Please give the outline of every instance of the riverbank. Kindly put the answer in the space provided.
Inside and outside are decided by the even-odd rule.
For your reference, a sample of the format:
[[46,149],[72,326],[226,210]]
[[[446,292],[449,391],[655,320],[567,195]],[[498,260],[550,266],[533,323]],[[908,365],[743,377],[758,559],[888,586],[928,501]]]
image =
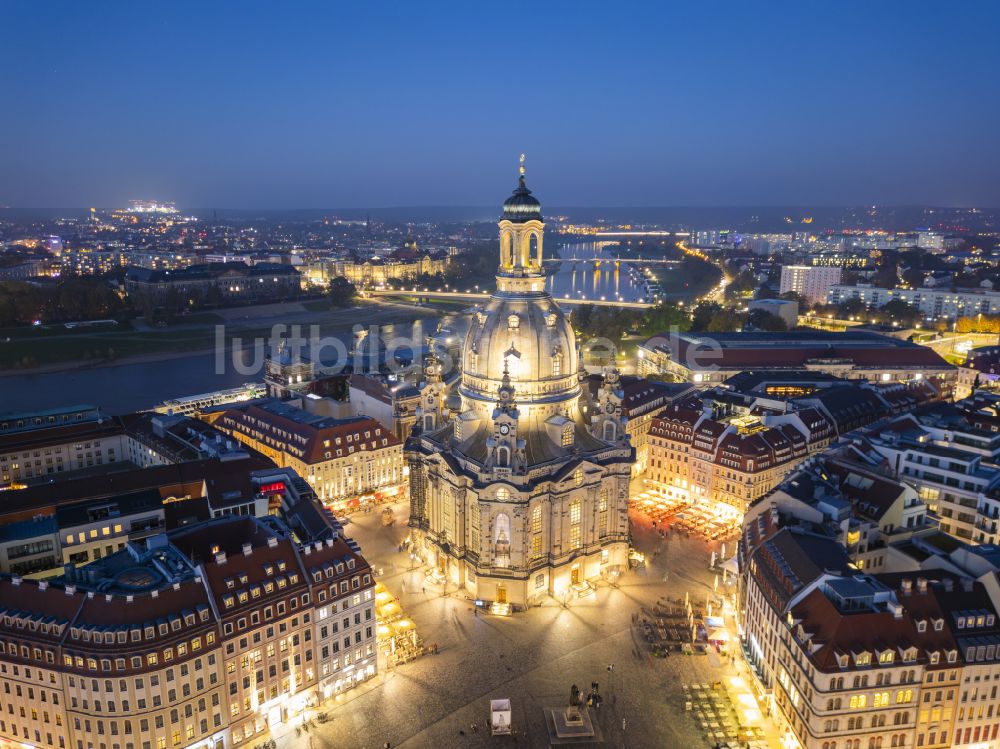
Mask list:
[[134,325],[124,330],[59,332],[51,330],[25,331],[0,342],[0,377],[18,377],[132,364],[161,362],[194,355],[210,354],[216,351],[217,328],[223,325],[227,352],[231,350],[233,339],[270,338],[276,325],[318,326],[324,335],[351,330],[356,325],[387,325],[412,321],[419,317],[437,316],[440,312],[431,308],[416,308],[400,304],[382,304],[376,301],[366,301],[355,307],[322,311],[310,310],[299,302],[250,308],[228,309],[193,323],[184,321],[165,328]]

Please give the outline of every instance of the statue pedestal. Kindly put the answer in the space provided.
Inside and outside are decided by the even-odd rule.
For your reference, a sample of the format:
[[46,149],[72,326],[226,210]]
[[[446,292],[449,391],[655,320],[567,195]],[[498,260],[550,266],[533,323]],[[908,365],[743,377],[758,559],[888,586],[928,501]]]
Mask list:
[[563,708],[544,708],[544,713],[549,734],[549,745],[559,745],[579,743],[589,743],[602,740],[599,729],[594,723],[588,709],[571,706]]

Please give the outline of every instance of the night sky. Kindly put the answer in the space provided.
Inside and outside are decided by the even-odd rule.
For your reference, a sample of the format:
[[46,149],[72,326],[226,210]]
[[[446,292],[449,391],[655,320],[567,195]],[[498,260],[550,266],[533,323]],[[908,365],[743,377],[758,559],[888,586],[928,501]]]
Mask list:
[[1000,2],[788,2],[587,3],[143,2],[47,2],[3,0],[0,17],[0,203],[16,207],[120,206],[132,197],[171,200],[190,208],[319,208],[498,204],[515,183],[518,153],[526,151],[529,183],[548,205],[590,206],[918,204],[1000,206]]

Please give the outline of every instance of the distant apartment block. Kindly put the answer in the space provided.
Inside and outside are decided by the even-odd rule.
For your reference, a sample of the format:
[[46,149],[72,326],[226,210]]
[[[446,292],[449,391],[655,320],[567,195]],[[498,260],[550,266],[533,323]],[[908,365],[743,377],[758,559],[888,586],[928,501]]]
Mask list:
[[837,285],[830,286],[827,296],[827,301],[832,304],[838,304],[853,299],[858,299],[871,307],[881,307],[892,301],[902,301],[918,309],[928,320],[953,319],[960,317],[974,317],[979,314],[1000,315],[1000,292],[977,289],[954,290],[924,287],[913,289],[885,288],[862,284],[854,285]]
[[841,282],[842,274],[842,268],[837,266],[827,266],[785,265],[782,269],[779,293],[795,292],[807,300],[810,304],[825,303],[831,287]]

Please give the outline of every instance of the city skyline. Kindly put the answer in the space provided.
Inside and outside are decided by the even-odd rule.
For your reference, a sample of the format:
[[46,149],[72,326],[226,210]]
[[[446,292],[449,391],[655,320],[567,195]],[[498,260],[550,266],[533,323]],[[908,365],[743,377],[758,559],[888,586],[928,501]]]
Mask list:
[[1000,54],[989,41],[999,16],[994,5],[964,5],[961,16],[932,4],[817,7],[621,8],[533,9],[529,22],[507,23],[491,11],[433,5],[380,18],[363,10],[302,6],[281,15],[253,6],[205,8],[181,4],[152,11],[124,12],[125,6],[55,6],[46,14],[26,4],[9,5],[0,39],[7,70],[18,69],[6,88],[13,105],[0,125],[0,204],[20,208],[121,205],[135,197],[160,196],[186,206],[260,209],[491,205],[520,152],[528,152],[528,172],[555,206],[941,205],[1000,206],[1000,190],[995,181],[1000,152],[990,129],[999,105],[987,96]]

